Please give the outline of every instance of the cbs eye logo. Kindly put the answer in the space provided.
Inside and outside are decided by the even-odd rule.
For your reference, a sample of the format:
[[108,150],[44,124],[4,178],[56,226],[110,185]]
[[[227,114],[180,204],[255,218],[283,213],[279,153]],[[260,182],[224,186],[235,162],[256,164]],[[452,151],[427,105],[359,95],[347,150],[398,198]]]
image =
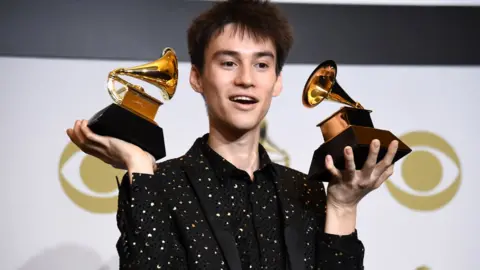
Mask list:
[[117,191],[118,189],[115,175],[121,180],[125,172],[121,170],[116,169],[96,158],[85,154],[74,144],[70,142],[65,148],[61,155],[58,168],[58,172],[61,185],[65,193],[76,205],[85,210],[93,213],[108,214],[116,211],[117,207]]
[[[422,131],[416,131],[404,135],[399,138],[412,148],[413,151],[402,160],[398,162],[401,168],[400,172],[393,175],[392,179],[388,179],[385,183],[388,190],[395,200],[401,204],[413,210],[426,211],[433,211],[442,208],[452,200],[456,194],[461,183],[462,172],[459,158],[450,144],[440,137],[430,132]],[[401,177],[406,187],[400,187],[400,181],[391,181]]]

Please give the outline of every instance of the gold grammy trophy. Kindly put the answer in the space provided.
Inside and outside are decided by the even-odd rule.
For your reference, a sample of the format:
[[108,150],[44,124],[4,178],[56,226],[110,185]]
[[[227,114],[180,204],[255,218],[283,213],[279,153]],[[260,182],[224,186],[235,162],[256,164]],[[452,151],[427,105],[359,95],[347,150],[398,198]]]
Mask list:
[[[108,106],[95,114],[89,121],[88,127],[94,132],[100,135],[114,137],[134,144],[153,155],[156,160],[160,159],[166,156],[163,129],[156,123],[154,119],[160,106],[164,104],[160,100],[146,93],[144,89],[140,86],[130,83],[118,76],[121,75],[129,76],[151,84],[159,88],[165,101],[169,100],[174,96],[178,81],[178,61],[175,51],[168,47],[163,50],[162,55],[159,59],[145,64],[129,68],[119,68],[112,71],[108,74],[107,87],[109,93],[114,103]],[[122,88],[116,89],[115,82],[122,84]]]
[[380,141],[380,150],[378,155],[377,162],[381,160],[385,155],[389,145],[393,140],[397,140],[399,144],[397,152],[393,160],[394,163],[411,152],[409,147],[389,131],[375,128],[370,116],[371,110],[364,109],[362,105],[352,99],[338,83],[336,79],[337,75],[337,64],[332,60],[327,60],[317,66],[308,79],[304,87],[302,95],[302,102],[305,107],[309,108],[313,108],[323,101],[326,100],[346,105],[317,125],[321,130],[325,142],[317,148],[314,152],[308,175],[313,179],[317,179],[324,182],[329,182],[330,174],[325,165],[325,157],[329,154],[332,156],[335,166],[341,170],[345,169],[344,147],[351,146],[354,154],[355,165],[357,170],[361,169],[368,156],[372,140],[377,139]]
[[271,158],[273,162],[277,162],[287,167],[291,166],[290,165],[290,158],[288,153],[282,149],[277,146],[269,137],[267,133],[267,122],[265,119],[261,122],[260,133],[260,143],[265,149],[271,157]]

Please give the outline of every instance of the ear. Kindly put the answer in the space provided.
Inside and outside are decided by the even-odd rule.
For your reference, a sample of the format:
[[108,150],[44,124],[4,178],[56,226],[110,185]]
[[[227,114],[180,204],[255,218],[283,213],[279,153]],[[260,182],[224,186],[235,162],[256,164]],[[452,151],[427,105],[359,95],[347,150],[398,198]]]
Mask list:
[[189,82],[190,80],[190,84],[194,91],[201,94],[203,93],[203,89],[200,76],[201,76],[199,71],[196,66],[192,65],[191,68]]
[[283,88],[282,72],[277,77],[277,79],[275,83],[273,92],[273,96],[276,97],[282,92]]

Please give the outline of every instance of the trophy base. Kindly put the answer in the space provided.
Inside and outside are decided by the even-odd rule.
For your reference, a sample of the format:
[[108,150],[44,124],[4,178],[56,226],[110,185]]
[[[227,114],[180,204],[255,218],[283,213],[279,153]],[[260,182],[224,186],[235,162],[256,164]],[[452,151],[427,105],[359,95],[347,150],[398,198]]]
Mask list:
[[116,104],[111,104],[97,113],[89,120],[88,127],[95,133],[99,135],[114,137],[133,144],[141,148],[152,155],[157,160],[158,160],[166,156],[163,129],[154,123]]
[[324,182],[329,182],[331,175],[325,165],[325,158],[329,153],[332,157],[335,165],[338,170],[345,170],[345,165],[344,148],[348,146],[352,147],[356,169],[360,170],[363,166],[368,156],[372,140],[376,139],[380,140],[380,148],[377,159],[377,162],[383,159],[388,149],[389,144],[395,139],[399,142],[397,152],[393,159],[392,163],[394,163],[408,154],[412,151],[409,147],[389,131],[368,127],[351,125],[339,134],[324,143],[318,148],[314,152],[308,175],[308,178],[318,180]]

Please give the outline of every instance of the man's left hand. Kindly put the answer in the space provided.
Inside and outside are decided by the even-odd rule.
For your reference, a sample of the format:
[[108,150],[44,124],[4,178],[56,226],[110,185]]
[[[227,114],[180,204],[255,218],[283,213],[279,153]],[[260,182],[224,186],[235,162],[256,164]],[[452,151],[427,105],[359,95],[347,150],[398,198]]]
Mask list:
[[353,152],[351,147],[344,148],[345,162],[345,170],[341,171],[334,166],[331,156],[327,156],[325,161],[327,169],[331,172],[332,178],[328,186],[328,191],[327,202],[333,207],[341,209],[355,209],[358,203],[365,195],[381,186],[381,184],[393,174],[393,166],[392,161],[398,149],[398,141],[392,141],[389,146],[386,154],[382,160],[377,163],[378,155],[380,148],[380,144],[379,140],[373,140],[370,146],[369,154],[362,169],[358,170],[355,165]]

